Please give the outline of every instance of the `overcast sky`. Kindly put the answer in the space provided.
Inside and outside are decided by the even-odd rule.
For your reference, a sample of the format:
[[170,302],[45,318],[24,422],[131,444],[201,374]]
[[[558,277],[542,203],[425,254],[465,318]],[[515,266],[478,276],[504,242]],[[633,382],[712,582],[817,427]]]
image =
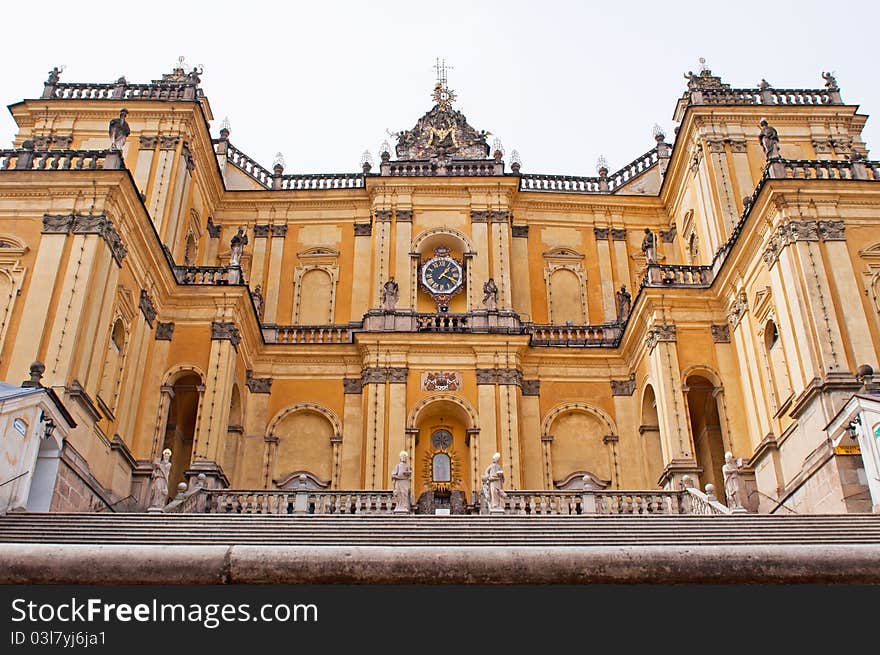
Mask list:
[[[735,87],[754,87],[762,77],[778,88],[822,88],[821,71],[835,70],[845,103],[858,103],[862,114],[880,113],[876,49],[878,10],[873,2],[666,2],[482,1],[429,3],[416,1],[194,2],[156,0],[104,3],[63,1],[4,3],[1,15],[9,36],[6,55],[0,59],[0,86],[5,104],[39,96],[48,70],[64,63],[63,82],[108,82],[124,74],[130,82],[147,82],[170,70],[181,54],[190,65],[203,64],[202,86],[214,112],[212,132],[216,137],[224,115],[231,121],[231,142],[268,168],[278,150],[286,156],[286,172],[355,172],[364,149],[376,156],[388,130],[410,129],[431,106],[435,58],[447,59],[449,84],[459,97],[456,106],[477,130],[485,129],[500,138],[507,152],[518,149],[525,172],[594,175],[598,156],[603,154],[614,171],[653,147],[652,125],[664,126],[671,143],[675,102],[687,87],[683,72],[697,70],[702,56],[714,73]],[[0,144],[8,148],[16,130],[10,115],[4,112],[0,125]],[[880,147],[879,116],[869,120],[864,135],[869,147]]]

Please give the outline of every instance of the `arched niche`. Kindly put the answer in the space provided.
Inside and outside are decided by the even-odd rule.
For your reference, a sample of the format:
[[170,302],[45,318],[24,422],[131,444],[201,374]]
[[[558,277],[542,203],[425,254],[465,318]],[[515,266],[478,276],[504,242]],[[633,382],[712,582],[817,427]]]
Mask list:
[[428,294],[420,290],[418,273],[420,263],[433,255],[434,249],[441,247],[449,248],[450,256],[461,261],[464,269],[464,289],[452,298],[450,305],[450,312],[455,313],[466,312],[478,305],[475,295],[479,291],[475,285],[482,287],[480,281],[475,282],[472,278],[471,260],[476,253],[471,239],[464,233],[452,227],[435,227],[423,231],[413,239],[410,250],[411,256],[410,282],[411,306],[423,311],[433,312],[437,309]]
[[289,484],[292,474],[307,474],[319,481],[327,480],[332,487],[338,487],[339,459],[342,429],[341,423],[334,412],[316,403],[298,403],[282,410],[270,422],[267,438],[266,468],[267,476],[265,483],[268,488],[279,488],[279,484]]
[[617,438],[613,420],[601,409],[579,402],[567,402],[556,406],[547,413],[542,421],[542,442],[544,453],[545,485],[549,488],[563,488],[567,483],[570,487],[572,473],[582,477],[588,474],[606,485],[620,478],[614,466],[614,450]]

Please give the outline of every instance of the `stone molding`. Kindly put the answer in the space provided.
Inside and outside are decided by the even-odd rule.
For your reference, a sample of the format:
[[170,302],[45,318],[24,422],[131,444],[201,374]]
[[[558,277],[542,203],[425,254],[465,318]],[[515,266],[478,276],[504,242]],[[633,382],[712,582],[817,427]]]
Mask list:
[[104,214],[87,215],[81,214],[44,214],[42,234],[94,234],[102,237],[109,247],[114,260],[120,267],[127,253],[126,249],[122,242],[121,237],[110,219]]
[[406,222],[411,223],[413,220],[413,211],[410,209],[398,209],[396,212],[396,220],[398,223],[402,223]]
[[511,230],[512,236],[516,238],[527,238],[529,233],[529,225],[512,225]]
[[175,135],[170,136],[168,135],[159,135],[159,144],[160,150],[175,150],[180,140],[180,137]]
[[478,385],[484,384],[503,385],[516,385],[521,386],[523,381],[523,376],[521,371],[517,369],[507,368],[503,369],[495,368],[475,368],[476,381]]
[[142,289],[140,291],[139,307],[143,314],[145,319],[151,328],[153,327],[153,323],[157,314],[157,310],[156,310],[152,300],[146,290]]
[[676,342],[676,326],[673,324],[655,324],[648,332],[645,338],[645,345],[651,353],[658,342]]
[[362,384],[379,384],[383,383],[402,384],[406,383],[409,369],[406,367],[369,367],[362,370]]
[[497,223],[510,223],[510,212],[505,210],[499,211],[494,210],[489,213],[490,222]]
[[540,394],[540,379],[523,379],[521,387],[523,396],[538,397]]
[[214,224],[213,218],[209,216],[207,222],[206,228],[210,238],[219,238],[221,234],[221,226]]
[[184,141],[182,147],[182,154],[185,160],[187,171],[191,174],[195,168],[195,162],[194,157],[189,145],[190,142]]
[[676,235],[677,230],[675,224],[668,229],[669,230],[659,232],[661,242],[666,243],[673,243]]
[[596,240],[607,240],[610,235],[610,228],[604,227],[594,227],[594,232]]
[[390,222],[392,218],[392,210],[388,209],[379,209],[375,211],[375,216],[377,221],[382,222]]
[[711,324],[711,330],[712,338],[714,343],[731,343],[730,332],[730,324],[726,323],[724,324]]
[[626,236],[627,230],[624,228],[612,228],[610,232],[612,240],[619,241],[626,241]]
[[240,332],[233,322],[217,321],[212,321],[211,328],[211,340],[229,340],[236,349],[241,340]]
[[253,227],[254,235],[255,238],[269,238],[269,233],[270,227],[268,224],[264,225],[255,224]]
[[158,322],[156,326],[156,330],[154,336],[155,340],[171,341],[175,326],[175,322]]
[[471,223],[484,223],[488,222],[489,218],[489,212],[485,210],[471,210],[470,217]]
[[371,236],[371,232],[372,224],[368,222],[366,223],[354,223],[354,234],[357,238],[357,236]]
[[158,144],[159,139],[158,135],[139,135],[139,148],[142,150],[154,150]]
[[635,376],[633,373],[629,378],[622,380],[610,380],[610,383],[612,396],[632,396],[635,390]]
[[364,382],[362,378],[358,377],[359,378],[343,378],[343,382],[344,394],[361,394]]
[[774,265],[783,249],[793,243],[801,241],[813,242],[824,241],[845,241],[845,222],[841,220],[805,220],[801,221],[789,221],[779,226],[771,236],[762,256],[766,265],[770,268]]
[[250,369],[246,369],[246,386],[251,393],[270,394],[273,380],[271,377],[259,378],[253,377],[253,371]]
[[272,238],[285,238],[288,230],[288,224],[283,224],[281,225],[274,225],[270,226],[270,233]]

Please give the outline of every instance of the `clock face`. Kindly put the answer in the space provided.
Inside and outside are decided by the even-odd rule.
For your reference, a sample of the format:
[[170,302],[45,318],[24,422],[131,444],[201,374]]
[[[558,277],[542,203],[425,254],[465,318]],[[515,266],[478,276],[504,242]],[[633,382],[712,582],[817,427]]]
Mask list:
[[451,294],[455,292],[461,287],[463,282],[462,267],[458,262],[449,257],[435,257],[424,264],[422,268],[422,283],[432,294]]
[[452,443],[453,438],[449,431],[442,429],[432,433],[432,445],[438,449],[447,449]]

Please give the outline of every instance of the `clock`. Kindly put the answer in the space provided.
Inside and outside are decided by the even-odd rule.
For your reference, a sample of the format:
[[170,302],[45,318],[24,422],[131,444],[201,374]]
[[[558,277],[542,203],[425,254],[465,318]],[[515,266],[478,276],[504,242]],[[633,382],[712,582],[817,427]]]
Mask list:
[[453,439],[452,434],[447,430],[441,429],[434,432],[431,438],[432,444],[436,449],[445,450],[452,444]]
[[434,250],[434,256],[425,261],[421,267],[421,283],[429,293],[437,299],[437,296],[451,296],[462,290],[464,277],[462,265],[449,255],[449,248],[441,247]]

